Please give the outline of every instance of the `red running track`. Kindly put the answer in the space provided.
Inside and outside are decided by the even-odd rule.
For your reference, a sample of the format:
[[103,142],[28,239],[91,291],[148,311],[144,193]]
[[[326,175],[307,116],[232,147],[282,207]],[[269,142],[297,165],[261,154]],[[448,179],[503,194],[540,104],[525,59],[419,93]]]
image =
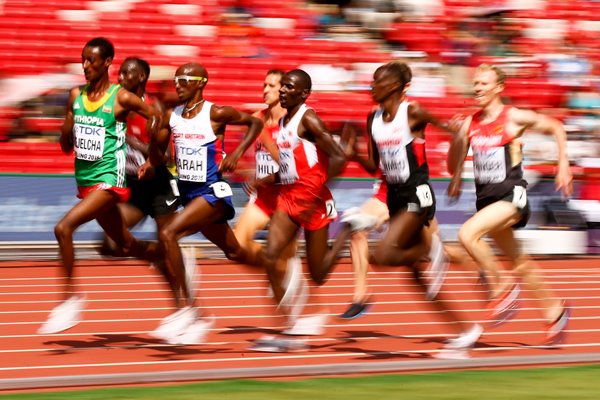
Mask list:
[[[248,350],[253,340],[274,332],[281,322],[274,316],[274,307],[267,295],[265,276],[261,271],[221,260],[200,260],[196,281],[200,285],[198,295],[203,309],[217,317],[206,344],[194,346],[166,345],[148,335],[165,315],[172,313],[169,293],[155,271],[136,261],[78,260],[77,283],[87,296],[88,304],[81,323],[70,330],[57,335],[39,336],[36,331],[62,296],[57,262],[0,262],[0,389],[11,389],[250,377],[296,376],[394,371],[437,370],[441,369],[590,362],[600,362],[600,258],[537,260],[548,282],[559,297],[569,299],[574,307],[567,342],[558,349],[541,346],[544,332],[539,305],[528,290],[522,290],[522,307],[516,319],[499,327],[487,329],[468,360],[438,360],[434,357],[452,331],[418,290],[407,269],[400,268],[383,272],[370,272],[368,283],[376,301],[368,314],[351,321],[337,319],[351,300],[353,281],[350,263],[344,258],[324,287],[314,289],[314,299],[328,310],[330,315],[325,335],[311,338],[309,351],[296,353],[259,353]],[[477,285],[475,273],[452,265],[443,289],[451,298],[451,306],[469,320],[484,323],[484,288]]]

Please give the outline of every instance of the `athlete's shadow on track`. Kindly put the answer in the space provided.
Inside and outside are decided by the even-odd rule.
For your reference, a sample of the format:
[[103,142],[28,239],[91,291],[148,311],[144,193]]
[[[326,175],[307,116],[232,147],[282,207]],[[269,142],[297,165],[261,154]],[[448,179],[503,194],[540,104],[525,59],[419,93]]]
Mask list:
[[148,337],[124,334],[106,334],[92,336],[87,340],[56,340],[43,342],[46,345],[56,345],[65,347],[58,349],[49,349],[50,353],[56,355],[68,354],[87,349],[112,348],[123,350],[153,349],[164,353],[165,354],[151,355],[151,357],[169,358],[176,355],[203,354],[212,353],[222,351],[222,349],[210,349],[187,346],[168,345],[159,340]]
[[396,359],[401,358],[408,358],[412,359],[419,358],[430,358],[429,354],[415,352],[411,353],[407,352],[399,352],[375,350],[369,350],[362,347],[349,347],[348,344],[368,344],[368,340],[385,339],[410,339],[410,338],[373,331],[344,331],[340,332],[346,336],[336,336],[337,342],[327,344],[323,345],[311,346],[311,350],[329,348],[336,352],[345,352],[356,353],[361,356],[356,359],[371,360]]
[[255,333],[259,333],[273,335],[278,334],[279,330],[270,329],[266,328],[262,328],[254,326],[227,326],[219,335],[231,335],[238,334]]
[[[501,353],[506,351],[506,347],[528,347],[529,345],[525,343],[518,342],[514,342],[490,343],[478,341],[473,347],[475,349],[490,349],[489,353]],[[448,337],[432,337],[430,338],[424,338],[418,342],[424,344],[437,343],[441,345],[445,345],[447,341]]]

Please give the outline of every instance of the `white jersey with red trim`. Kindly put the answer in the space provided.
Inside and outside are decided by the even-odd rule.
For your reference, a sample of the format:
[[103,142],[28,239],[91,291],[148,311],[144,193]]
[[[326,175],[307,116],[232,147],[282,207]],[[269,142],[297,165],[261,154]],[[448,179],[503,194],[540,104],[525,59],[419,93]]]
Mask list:
[[280,161],[279,170],[279,177],[282,184],[291,184],[301,181],[313,181],[316,179],[325,183],[327,174],[327,163],[326,159],[314,143],[302,138],[298,134],[298,127],[304,115],[309,108],[303,103],[294,116],[290,120],[284,127],[284,117],[280,121],[280,127],[277,138],[277,144],[279,151],[279,157]]

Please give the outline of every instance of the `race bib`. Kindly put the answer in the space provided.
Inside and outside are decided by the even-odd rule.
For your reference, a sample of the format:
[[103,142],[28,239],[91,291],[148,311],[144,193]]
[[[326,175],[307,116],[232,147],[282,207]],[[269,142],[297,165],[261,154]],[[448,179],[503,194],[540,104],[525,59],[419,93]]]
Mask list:
[[406,151],[406,147],[400,147],[395,146],[391,147],[380,149],[381,162],[380,163],[384,173],[387,177],[387,181],[390,183],[405,183],[408,179],[410,175],[410,170]]
[[293,151],[292,149],[280,149],[279,154],[280,161],[279,168],[279,175],[281,183],[285,184],[289,184],[293,183],[298,180],[298,176]]
[[527,197],[526,190],[524,187],[520,186],[515,186],[513,190],[513,200],[512,202],[517,208],[522,209],[526,206],[527,202]]
[[177,167],[178,175],[180,180],[195,182],[206,182],[207,172],[207,148],[203,147],[191,147],[179,146],[177,149]]
[[180,197],[180,193],[178,187],[177,182],[175,179],[171,179],[169,182],[172,190],[172,192],[176,197]]
[[256,151],[256,178],[261,179],[278,172],[279,166],[275,160],[274,160],[269,152],[261,151]]
[[102,159],[103,155],[105,139],[105,128],[96,126],[77,123],[75,123],[73,128],[74,138],[74,151],[77,159],[89,161],[96,161]]
[[325,202],[326,208],[326,215],[328,219],[333,219],[337,218],[338,215],[334,199],[330,199]]
[[418,200],[419,198],[420,207],[423,208],[431,207],[433,204],[433,198],[430,187],[429,185],[424,184],[416,187],[416,193]]
[[221,198],[230,197],[233,195],[230,185],[228,183],[221,181],[214,183],[210,186],[213,190],[214,194],[217,198]]
[[506,163],[503,146],[489,150],[479,150],[474,152],[473,159],[474,176],[476,183],[481,184],[499,183],[504,181],[506,178]]

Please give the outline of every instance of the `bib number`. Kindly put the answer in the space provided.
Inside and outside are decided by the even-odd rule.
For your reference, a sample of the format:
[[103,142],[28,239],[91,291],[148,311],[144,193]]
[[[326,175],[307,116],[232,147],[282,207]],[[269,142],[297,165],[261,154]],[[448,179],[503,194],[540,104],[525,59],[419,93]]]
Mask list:
[[326,208],[326,215],[328,219],[333,219],[337,218],[338,215],[334,199],[330,199],[325,202]]
[[430,187],[429,185],[423,184],[424,185],[417,186],[416,189],[416,193],[418,200],[419,198],[420,207],[423,208],[431,207],[433,204],[433,198]]
[[214,194],[217,198],[221,198],[230,197],[233,195],[231,188],[228,183],[221,181],[219,182],[213,183],[213,184],[209,186],[213,189]]
[[478,184],[485,184],[500,183],[506,179],[506,162],[504,152],[504,148],[501,147],[489,150],[474,152],[474,156],[473,163],[475,179]]
[[103,158],[105,138],[105,128],[89,125],[76,123],[73,127],[74,137],[74,150],[77,159],[89,161],[97,161]]
[[297,181],[299,177],[298,178],[293,150],[285,149],[280,149],[279,155],[280,159],[279,172],[280,181],[284,184],[291,184]]
[[207,149],[204,147],[186,147],[180,144],[177,148],[177,156],[176,156],[178,175],[179,173],[179,179],[194,182],[206,182],[207,174]]
[[171,179],[169,182],[172,190],[172,192],[176,197],[180,197],[180,193],[178,187],[177,182],[175,179]]
[[523,209],[526,205],[527,201],[527,197],[526,190],[524,187],[520,186],[515,186],[513,190],[513,199],[512,203],[519,209]]

